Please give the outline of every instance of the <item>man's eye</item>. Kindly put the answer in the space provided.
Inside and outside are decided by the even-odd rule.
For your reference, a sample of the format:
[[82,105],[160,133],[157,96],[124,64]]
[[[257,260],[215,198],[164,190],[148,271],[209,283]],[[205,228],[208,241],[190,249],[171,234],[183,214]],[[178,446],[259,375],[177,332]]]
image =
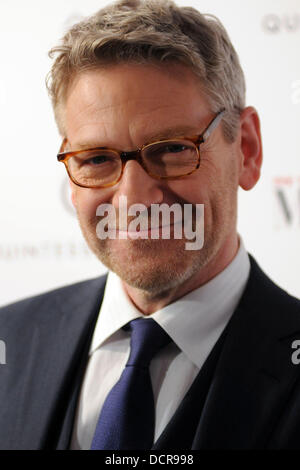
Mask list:
[[169,145],[161,146],[151,149],[151,153],[154,155],[159,155],[170,154],[179,153],[184,151],[188,148],[184,145],[180,144],[171,144]]
[[84,164],[99,165],[99,164],[104,163],[108,161],[108,157],[104,155],[98,155],[87,159],[84,162]]
[[166,147],[165,148],[165,152],[168,153],[178,153],[183,151],[187,149],[186,148],[184,145],[178,144],[174,144],[176,145],[170,145]]

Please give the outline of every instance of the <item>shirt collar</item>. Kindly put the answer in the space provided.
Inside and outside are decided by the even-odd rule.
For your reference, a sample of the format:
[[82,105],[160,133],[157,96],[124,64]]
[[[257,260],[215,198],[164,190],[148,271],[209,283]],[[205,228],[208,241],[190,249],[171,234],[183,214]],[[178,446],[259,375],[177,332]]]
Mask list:
[[[175,343],[197,367],[201,367],[203,363],[203,358],[207,356],[228,322],[238,304],[248,280],[250,269],[250,262],[241,237],[239,249],[235,257],[227,267],[215,277],[204,285],[196,289],[174,302],[150,315],[170,336]],[[130,321],[143,315],[132,303],[126,293],[118,276],[109,270],[102,304],[90,348],[90,355],[123,326]]]

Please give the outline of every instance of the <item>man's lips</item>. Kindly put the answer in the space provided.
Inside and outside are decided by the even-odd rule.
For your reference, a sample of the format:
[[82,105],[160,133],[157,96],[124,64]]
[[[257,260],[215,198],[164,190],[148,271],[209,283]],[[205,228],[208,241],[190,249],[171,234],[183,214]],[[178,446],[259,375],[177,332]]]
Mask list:
[[[181,218],[180,220],[177,221],[173,223],[156,226],[152,227],[150,222],[147,229],[142,231],[145,231],[159,229],[165,227],[173,226],[178,224],[182,222]],[[136,230],[128,230],[128,227],[123,228],[121,227],[116,227],[115,230],[120,231],[132,232],[134,233],[138,231]]]
[[162,232],[163,227],[169,227],[171,231],[173,224],[169,224],[169,225],[160,226],[156,227],[151,227],[146,230],[133,230],[135,231],[130,230],[130,231],[126,230],[124,231],[118,230],[119,236],[128,236],[128,238],[135,239],[142,238],[143,236],[146,238],[156,235],[159,237]]
[[146,232],[148,231],[160,229],[164,227],[170,227],[174,225],[175,224],[167,224],[167,225],[152,227],[150,226],[148,229],[144,230],[130,230],[119,228],[115,229],[118,231],[122,231],[130,233],[142,232]]
[[150,224],[147,230],[128,230],[128,228],[123,229],[123,228],[118,227],[114,228],[115,227],[109,227],[107,231],[108,232],[117,232],[122,235],[127,235],[130,237],[136,236],[136,237],[147,234],[151,233],[155,233],[155,232],[159,234],[163,228],[168,228],[169,226],[170,230],[175,225],[181,224],[183,220],[180,220],[174,223],[168,224],[153,227],[152,228]]

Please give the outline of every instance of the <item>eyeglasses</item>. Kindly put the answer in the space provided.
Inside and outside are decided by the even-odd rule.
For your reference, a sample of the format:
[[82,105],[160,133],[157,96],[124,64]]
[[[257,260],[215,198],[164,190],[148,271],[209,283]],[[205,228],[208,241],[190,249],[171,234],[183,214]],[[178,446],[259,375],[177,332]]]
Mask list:
[[144,145],[135,151],[125,152],[104,147],[100,147],[82,150],[61,152],[66,143],[66,139],[63,141],[60,152],[57,156],[57,160],[64,163],[68,174],[73,183],[81,187],[90,188],[104,188],[112,186],[119,182],[122,176],[126,162],[130,160],[136,160],[150,176],[156,179],[167,180],[178,179],[191,174],[199,168],[200,164],[200,144],[204,143],[219,124],[223,117],[226,109],[222,109],[213,119],[206,128],[202,134],[196,136],[175,138],[170,140],[164,140]]

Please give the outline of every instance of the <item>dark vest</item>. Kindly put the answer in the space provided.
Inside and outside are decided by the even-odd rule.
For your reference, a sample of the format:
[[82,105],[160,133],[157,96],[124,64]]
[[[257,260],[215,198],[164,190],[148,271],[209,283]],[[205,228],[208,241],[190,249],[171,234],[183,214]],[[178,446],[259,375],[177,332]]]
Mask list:
[[222,334],[210,353],[192,384],[172,418],[154,445],[152,449],[157,450],[171,449],[178,450],[189,450],[197,449],[198,431],[200,428],[202,414],[205,413],[205,406],[206,400],[212,386],[215,371],[222,349],[226,335],[227,329],[226,327]]

